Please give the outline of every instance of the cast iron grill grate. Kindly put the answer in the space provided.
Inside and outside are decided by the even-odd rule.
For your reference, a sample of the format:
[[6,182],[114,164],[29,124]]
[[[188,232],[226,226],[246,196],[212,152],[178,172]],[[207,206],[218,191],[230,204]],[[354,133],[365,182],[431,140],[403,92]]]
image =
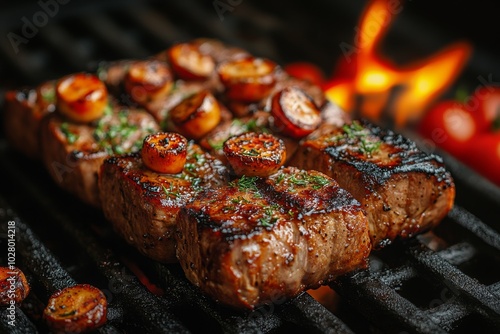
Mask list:
[[[18,190],[8,198],[0,197],[3,234],[9,220],[16,220],[19,266],[27,271],[35,296],[18,310],[19,322],[15,328],[20,332],[29,332],[34,325],[42,331],[47,328],[33,314],[54,290],[80,282],[92,283],[104,290],[110,302],[109,324],[100,331],[113,333],[124,328],[130,330],[145,328],[150,332],[198,332],[207,328],[221,332],[265,332],[284,331],[293,328],[317,332],[362,332],[375,329],[397,333],[402,331],[422,333],[459,332],[460,328],[470,326],[494,333],[500,326],[500,280],[493,270],[500,262],[500,235],[463,208],[456,206],[438,229],[411,241],[393,245],[372,255],[370,269],[341,279],[333,286],[341,297],[341,304],[336,312],[332,313],[305,293],[286,304],[279,301],[250,313],[242,313],[221,307],[199,293],[184,277],[178,266],[156,264],[146,260],[141,266],[163,288],[164,294],[159,297],[148,291],[128,268],[123,254],[137,259],[141,258],[114,237],[99,212],[90,210],[57,190],[54,196],[46,197],[46,190],[52,182],[43,171],[33,172],[33,166],[27,166],[25,160],[2,145],[0,170],[9,177],[6,187]],[[483,272],[477,271],[467,274],[460,269],[472,265],[481,257],[486,258],[490,269]],[[194,313],[198,320],[195,324],[190,322]],[[4,317],[1,322],[6,330],[7,326]],[[25,211],[28,204],[30,214]]]
[[[500,191],[472,173],[450,157],[444,157],[458,184],[459,203],[436,230],[404,243],[398,243],[372,254],[369,270],[344,277],[332,286],[340,294],[333,310],[325,308],[306,293],[289,302],[277,301],[250,313],[239,312],[222,307],[199,293],[185,278],[178,266],[157,264],[142,257],[115,236],[100,213],[83,205],[56,188],[41,165],[27,160],[12,152],[1,137],[0,142],[0,173],[4,176],[0,193],[1,245],[5,244],[7,222],[14,220],[16,224],[18,264],[27,274],[32,286],[32,292],[21,308],[16,309],[16,333],[47,332],[40,314],[51,292],[76,282],[93,284],[105,292],[110,305],[107,325],[98,331],[103,333],[140,332],[162,333],[169,332],[294,332],[377,333],[384,332],[405,333],[459,333],[471,331],[500,332],[500,278],[495,269],[500,263],[500,239],[497,213],[500,203]],[[145,57],[166,48],[173,42],[202,36],[219,38],[228,43],[244,47],[253,53],[284,62],[301,59],[311,60],[325,68],[339,52],[337,45],[325,45],[317,51],[318,37],[311,34],[316,26],[313,18],[327,20],[325,12],[331,12],[332,5],[317,1],[304,9],[292,4],[286,7],[266,2],[240,2],[220,20],[211,2],[197,4],[194,0],[179,2],[160,2],[112,1],[102,5],[97,1],[80,2],[75,0],[71,7],[65,8],[16,54],[5,40],[0,43],[2,61],[0,71],[3,77],[11,78],[6,85],[34,84],[75,71],[93,70],[100,60]],[[297,15],[297,25],[293,27],[278,14],[283,11],[299,12],[303,10],[311,15]],[[6,310],[0,310],[0,330],[13,331],[6,323]],[[335,20],[335,26],[356,24],[341,15]],[[360,11],[337,5],[355,19]],[[158,286],[162,293],[154,294],[145,287]],[[36,5],[25,5],[31,11],[40,10]],[[350,40],[352,36],[348,35],[331,39]],[[0,257],[4,264],[6,252],[2,251]],[[144,284],[145,276],[153,284]]]

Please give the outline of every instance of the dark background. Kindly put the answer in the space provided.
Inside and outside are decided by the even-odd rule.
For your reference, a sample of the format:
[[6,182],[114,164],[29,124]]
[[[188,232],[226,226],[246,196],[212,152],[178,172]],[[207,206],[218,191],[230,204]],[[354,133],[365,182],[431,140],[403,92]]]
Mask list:
[[[76,71],[92,71],[101,60],[147,57],[168,47],[173,43],[199,37],[213,37],[245,48],[257,55],[269,57],[281,63],[303,60],[317,64],[327,73],[331,72],[335,63],[342,56],[339,43],[352,43],[359,17],[366,4],[364,0],[329,1],[325,0],[282,1],[262,0],[219,0],[232,8],[220,19],[212,1],[120,0],[69,0],[68,4],[60,5],[57,14],[15,53],[6,35],[10,33],[22,35],[23,17],[30,21],[42,9],[36,1],[17,0],[0,6],[0,117],[2,112],[1,100],[6,89],[32,85]],[[459,205],[476,215],[498,231],[499,189],[448,157],[445,161],[457,181],[457,210],[436,230],[435,247],[441,247],[440,243],[451,245],[442,252],[458,269],[454,271],[433,252],[421,251],[419,247],[388,247],[385,253],[377,253],[373,262],[384,270],[384,276],[394,283],[388,291],[378,289],[381,280],[346,282],[344,301],[356,306],[341,306],[337,315],[357,332],[382,333],[408,319],[426,319],[434,310],[420,310],[413,315],[406,311],[406,299],[424,307],[435,302],[447,302],[443,295],[455,297],[449,290],[457,281],[460,288],[451,309],[436,308],[435,314],[442,317],[453,333],[488,332],[489,322],[476,314],[493,314],[491,299],[483,298],[486,286],[476,284],[475,277],[487,277],[493,291],[498,291],[498,275],[491,268],[499,264],[498,238]],[[120,262],[108,261],[108,248],[113,257],[125,258],[136,251],[129,250],[110,233],[103,237],[94,226],[105,219],[57,188],[44,170],[9,150],[4,139],[0,138],[0,172],[4,177],[0,192],[0,212],[10,212],[3,207],[8,202],[61,260],[63,267],[81,282],[87,282],[100,287],[107,287],[109,282],[122,282],[114,270],[120,270]],[[478,76],[500,81],[500,72],[497,13],[495,2],[477,1],[462,5],[450,0],[436,2],[414,0],[405,2],[384,43],[382,52],[396,62],[402,64],[421,59],[458,40],[469,40],[476,50],[448,96],[460,85],[472,89],[480,84]],[[197,293],[193,294],[181,273],[154,266],[170,276],[151,268],[151,263],[135,255],[136,262],[147,269],[173,293],[171,307],[136,311],[135,291],[124,288],[123,300],[117,292],[115,302],[126,306],[126,317],[111,322],[111,326],[138,326],[139,321],[156,311],[161,313],[159,318],[169,319],[171,312],[189,327],[203,327],[198,332],[206,332],[219,325],[212,317],[221,315],[237,325],[239,320],[224,310],[207,311]],[[34,267],[25,266],[38,281],[52,280],[50,291],[65,283],[57,281],[53,264],[39,263]],[[296,315],[284,309],[285,326],[276,332],[297,332],[309,324],[301,317],[291,320]],[[49,297],[38,282],[31,293],[44,301]],[[39,254],[24,246],[22,257],[28,263]],[[264,318],[262,328],[272,328],[277,324]],[[402,280],[407,268],[413,274]],[[317,319],[317,308],[310,308],[315,315],[310,319]],[[99,238],[97,243],[88,243],[92,240],[97,233]],[[113,269],[105,268],[104,263],[112,263]],[[402,295],[404,303],[394,303]],[[399,267],[403,263],[410,263],[410,267]],[[372,320],[368,321],[363,314],[369,314]],[[0,123],[0,137],[4,128]],[[30,236],[22,231],[19,236]]]
[[[31,85],[75,71],[92,70],[98,61],[124,58],[145,57],[166,48],[172,43],[197,37],[215,37],[231,44],[242,46],[259,55],[269,57],[283,64],[291,61],[304,60],[314,62],[329,74],[338,58],[342,56],[339,44],[343,42],[352,43],[356,26],[360,15],[367,2],[363,0],[345,1],[312,0],[306,1],[258,1],[244,0],[188,1],[90,0],[65,0],[68,4],[60,4],[57,13],[25,44],[21,44],[19,53],[15,53],[7,37],[9,31],[22,36],[23,16],[33,23],[33,16],[42,9],[38,1],[17,1],[2,5],[0,12],[0,67],[1,89]],[[403,64],[430,55],[450,43],[460,40],[467,40],[474,45],[475,51],[457,84],[464,85],[471,89],[478,85],[477,77],[492,75],[494,80],[500,78],[500,66],[498,61],[500,54],[498,15],[494,2],[480,1],[461,3],[449,0],[438,1],[402,1],[402,9],[384,42],[382,52],[394,61]],[[218,5],[221,12],[226,8],[221,20],[216,9]],[[52,0],[40,0],[46,4]]]

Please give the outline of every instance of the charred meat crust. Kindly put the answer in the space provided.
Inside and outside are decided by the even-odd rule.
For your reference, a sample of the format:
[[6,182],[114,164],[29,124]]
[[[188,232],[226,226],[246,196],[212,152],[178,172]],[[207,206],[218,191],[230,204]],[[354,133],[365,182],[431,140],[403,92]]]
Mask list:
[[67,143],[67,139],[60,129],[61,125],[64,123],[62,119],[59,115],[53,114],[42,121],[41,128],[41,137],[42,159],[46,168],[54,181],[62,188],[72,193],[83,201],[96,207],[100,207],[100,202],[97,189],[98,173],[99,168],[102,162],[108,155],[107,152],[83,150]]
[[292,167],[288,167],[267,179],[259,179],[257,183],[258,187],[269,200],[291,210],[299,210],[298,217],[305,215],[328,213],[337,210],[346,210],[355,212],[360,211],[360,203],[349,193],[345,190],[341,188],[335,180],[327,178],[325,174],[312,170],[308,171],[302,170],[298,170]]
[[455,193],[454,184],[450,174],[446,171],[440,158],[434,155],[428,155],[418,149],[412,141],[390,130],[385,130],[366,122],[353,123],[341,127],[330,125],[324,126],[303,140],[296,154],[292,159],[290,164],[302,168],[319,170],[334,178],[362,204],[370,224],[370,235],[374,249],[388,244],[397,238],[407,238],[435,227],[452,207]]
[[189,144],[187,161],[182,172],[178,174],[166,174],[156,173],[148,169],[143,163],[139,154],[107,158],[101,168],[101,177],[99,185],[102,201],[102,205],[105,216],[111,222],[118,234],[122,236],[124,240],[136,247],[141,253],[157,261],[166,263],[177,262],[175,255],[175,244],[173,236],[176,226],[176,218],[178,211],[198,193],[203,187],[213,187],[227,182],[227,170],[222,164],[194,144]]
[[[345,273],[365,266],[371,248],[368,232],[368,224],[359,203],[349,194],[339,188],[335,181],[318,172],[299,171],[294,168],[285,168],[269,178],[238,179],[226,187],[206,190],[181,210],[178,218],[177,245],[177,256],[188,279],[210,296],[223,303],[235,307],[252,308],[274,300],[292,297],[304,290],[324,284]],[[307,176],[306,183],[298,181],[300,172]]]
[[354,154],[346,150],[344,145],[327,147],[323,150],[335,160],[340,161],[352,166],[357,170],[361,172],[361,176],[366,184],[371,187],[370,190],[377,185],[382,185],[394,175],[402,173],[423,173],[430,177],[436,177],[438,183],[442,181],[448,186],[452,186],[453,182],[449,173],[446,169],[443,164],[442,158],[433,154],[427,154],[418,149],[414,142],[400,134],[396,133],[392,130],[384,129],[366,121],[361,121],[361,126],[367,129],[370,134],[380,139],[381,143],[388,146],[384,149],[388,151],[389,160],[381,162],[375,160],[371,161],[361,154]]

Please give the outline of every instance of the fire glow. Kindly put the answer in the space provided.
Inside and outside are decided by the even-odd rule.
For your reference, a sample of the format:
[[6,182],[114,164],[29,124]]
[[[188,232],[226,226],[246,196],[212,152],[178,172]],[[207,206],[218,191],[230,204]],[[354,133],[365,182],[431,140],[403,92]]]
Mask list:
[[338,104],[345,110],[349,112],[356,112],[356,117],[362,117],[377,121],[381,121],[385,117],[391,117],[390,122],[399,127],[419,119],[431,103],[448,88],[457,76],[471,53],[472,48],[468,43],[462,42],[454,43],[428,58],[403,67],[398,67],[377,53],[377,49],[392,20],[402,9],[401,4],[396,0],[374,0],[369,3],[361,18],[355,46],[350,46],[348,55],[338,63],[334,79],[325,91],[328,99]]

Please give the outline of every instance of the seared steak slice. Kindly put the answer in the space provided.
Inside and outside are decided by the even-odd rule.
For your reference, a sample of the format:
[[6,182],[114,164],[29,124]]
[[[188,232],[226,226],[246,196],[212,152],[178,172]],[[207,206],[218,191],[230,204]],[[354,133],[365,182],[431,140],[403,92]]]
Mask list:
[[355,121],[341,127],[333,125],[324,126],[302,141],[297,152],[290,162],[291,165],[306,169],[315,169],[323,172],[335,179],[340,185],[351,193],[362,205],[367,214],[370,225],[370,236],[374,247],[379,247],[391,242],[398,237],[406,238],[435,227],[452,207],[455,193],[453,180],[445,168],[440,157],[427,154],[419,150],[413,142],[406,138],[389,130],[385,130],[366,122]]
[[31,89],[15,91],[8,91],[5,96],[4,127],[6,137],[12,147],[19,151],[28,157],[37,159],[41,157],[40,150],[39,129],[42,118],[55,110],[55,82],[51,81],[42,84],[35,89]]
[[164,262],[176,262],[175,247],[173,236],[176,226],[176,218],[180,209],[196,195],[196,193],[207,187],[212,187],[227,183],[227,171],[220,161],[203,152],[200,147],[195,144],[189,144],[187,160],[182,172],[174,175],[157,173],[150,170],[143,164],[139,154],[114,157],[105,160],[101,170],[100,189],[103,210],[106,217],[113,225],[115,230],[129,243],[136,247],[143,254],[157,261]]
[[224,187],[206,190],[181,209],[178,219],[177,246],[177,256],[188,279],[207,294],[224,304],[242,308],[250,308],[281,299],[295,296],[306,289],[326,284],[338,276],[358,268],[364,268],[371,248],[368,232],[368,224],[359,203],[333,180],[325,175],[315,171],[306,172],[293,168],[285,168],[268,178],[242,177]]
[[113,108],[109,107],[102,118],[91,124],[79,124],[68,121],[58,114],[54,113],[44,119],[41,125],[41,142],[43,162],[52,177],[59,186],[77,196],[85,202],[100,208],[100,202],[98,188],[98,178],[100,167],[105,158],[112,154],[120,154],[138,151],[142,145],[143,138],[148,134],[157,132],[159,128],[157,124],[149,114],[141,110],[129,110],[118,107]]

